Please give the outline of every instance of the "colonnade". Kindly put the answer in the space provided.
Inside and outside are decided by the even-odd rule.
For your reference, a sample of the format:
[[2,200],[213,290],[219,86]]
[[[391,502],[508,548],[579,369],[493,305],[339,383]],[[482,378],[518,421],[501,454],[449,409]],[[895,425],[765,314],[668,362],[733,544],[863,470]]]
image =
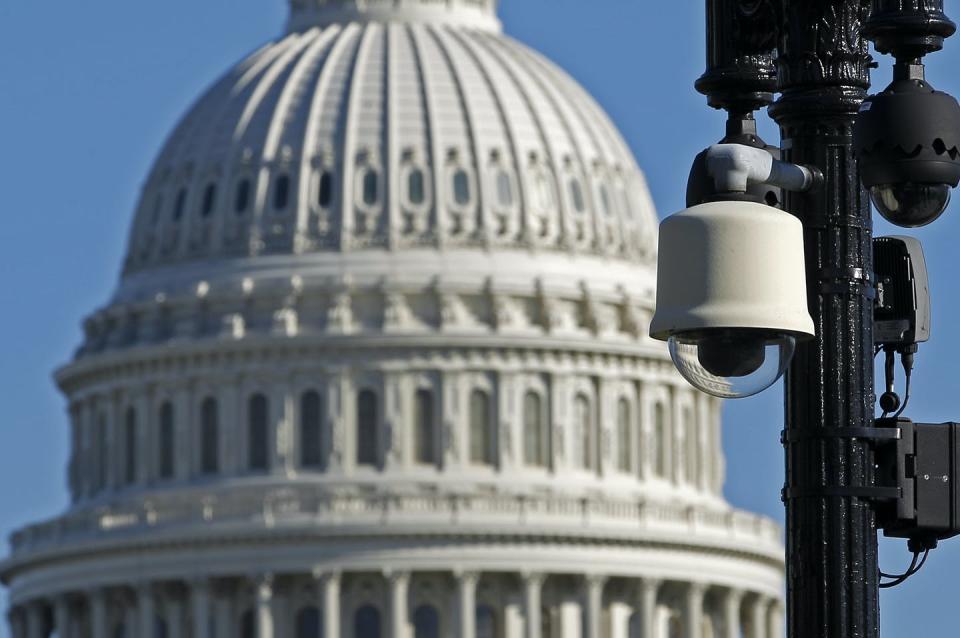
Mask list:
[[[413,618],[417,603],[410,586],[417,572],[391,571],[375,574],[318,570],[309,576],[292,577],[263,574],[235,579],[197,578],[186,582],[137,584],[64,593],[14,605],[9,614],[13,638],[301,638],[436,638],[449,636],[459,638],[780,638],[782,634],[782,602],[768,595],[717,585],[649,579],[618,579],[617,596],[606,588],[613,579],[598,575],[577,576],[553,575],[565,579],[544,591],[551,574],[530,571],[515,575],[458,571],[439,576],[444,584],[427,603],[442,620],[428,627]],[[360,608],[376,610],[376,630],[361,630],[356,617]],[[370,581],[378,583],[375,595],[342,591],[345,578],[368,589]],[[314,610],[314,625],[300,621],[302,609]],[[509,582],[509,597],[495,591]],[[481,609],[490,614],[491,622],[483,622]],[[492,585],[479,590],[481,579]]]

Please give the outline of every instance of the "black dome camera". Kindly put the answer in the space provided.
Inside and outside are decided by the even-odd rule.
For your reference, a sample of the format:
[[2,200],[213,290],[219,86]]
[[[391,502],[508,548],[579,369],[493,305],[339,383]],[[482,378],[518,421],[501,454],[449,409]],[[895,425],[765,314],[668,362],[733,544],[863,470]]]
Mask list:
[[950,95],[937,91],[925,80],[922,60],[925,55],[942,49],[944,40],[956,32],[956,25],[944,14],[942,0],[906,3],[901,0],[873,0],[871,13],[862,30],[864,36],[873,41],[878,52],[893,55],[896,60],[892,84],[881,93],[864,100],[853,131],[854,151],[859,161],[862,180],[880,214],[894,225],[915,228],[931,223],[943,213],[950,201],[951,189],[960,184],[960,104]]
[[937,91],[924,80],[921,65],[908,65],[902,77],[898,78],[883,92],[864,101],[854,129],[854,146],[860,165],[862,180],[880,214],[893,224],[904,227],[917,227],[931,223],[943,213],[950,201],[951,189],[960,184],[960,104],[950,95]]

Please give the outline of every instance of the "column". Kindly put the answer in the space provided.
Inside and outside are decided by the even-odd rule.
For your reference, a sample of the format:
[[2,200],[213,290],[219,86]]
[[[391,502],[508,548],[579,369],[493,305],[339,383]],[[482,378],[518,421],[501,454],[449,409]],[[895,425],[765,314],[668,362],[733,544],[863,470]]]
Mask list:
[[686,591],[684,617],[684,622],[687,638],[700,638],[702,633],[703,619],[703,605],[706,586],[700,583],[690,583]]
[[455,575],[457,582],[458,603],[457,614],[459,626],[459,638],[476,638],[476,591],[479,574],[471,572],[462,572]]
[[602,636],[603,591],[607,580],[606,576],[592,575],[588,575],[585,579],[585,619],[586,635],[591,638]]
[[542,586],[546,578],[544,574],[534,573],[527,573],[522,575],[524,588],[525,634],[526,638],[552,638],[550,637],[541,637],[542,623]]
[[139,613],[139,627],[138,638],[154,638],[155,623],[156,621],[155,603],[153,591],[151,585],[142,582],[137,589],[137,602]]
[[184,603],[180,599],[166,599],[166,606],[167,634],[167,638],[183,638]]
[[211,638],[210,633],[210,592],[209,581],[206,579],[197,579],[191,585],[191,589],[190,593],[191,599],[192,623],[193,631],[192,638]]
[[69,638],[70,616],[70,612],[69,601],[66,596],[60,596],[54,600],[54,628],[59,638]]
[[387,576],[390,588],[390,594],[391,634],[392,638],[407,638],[409,627],[408,595],[410,576],[409,572],[395,572]]
[[215,606],[216,622],[216,638],[235,638],[236,634],[233,625],[233,606],[230,591],[221,591],[216,600]]
[[256,578],[255,589],[256,618],[258,631],[257,638],[274,638],[274,621],[272,608],[274,591],[273,590],[273,574],[266,574]]
[[234,377],[224,377],[218,394],[220,423],[219,428],[220,457],[222,473],[228,475],[237,473],[241,465],[239,442],[243,434],[243,426],[240,421],[242,412],[240,408],[241,397],[239,386],[239,380]]
[[640,581],[639,590],[639,607],[642,620],[643,634],[643,638],[654,638],[657,634],[656,617],[656,613],[659,591],[661,584],[660,580],[650,579],[644,579]]
[[27,638],[43,638],[42,632],[43,628],[42,607],[40,603],[31,603],[26,608],[26,630]]
[[105,592],[99,589],[93,590],[88,595],[90,607],[92,632],[94,636],[108,636],[107,621],[107,604]]
[[767,619],[768,599],[758,594],[754,599],[751,605],[750,610],[751,625],[749,638],[765,638],[765,634],[767,627]]
[[775,599],[771,601],[767,619],[767,638],[782,638],[784,631],[784,621],[781,601]]
[[318,608],[322,611],[323,627],[323,635],[327,637],[339,638],[340,634],[340,572],[322,572],[315,569],[314,576],[317,587],[317,598]]
[[190,389],[184,385],[175,389],[173,394],[174,418],[174,476],[176,480],[183,481],[189,479],[192,465],[191,455],[193,451],[199,449],[192,443],[194,415],[193,403]]
[[741,632],[740,613],[743,594],[740,590],[731,589],[726,592],[723,600],[724,622],[725,638],[741,638]]

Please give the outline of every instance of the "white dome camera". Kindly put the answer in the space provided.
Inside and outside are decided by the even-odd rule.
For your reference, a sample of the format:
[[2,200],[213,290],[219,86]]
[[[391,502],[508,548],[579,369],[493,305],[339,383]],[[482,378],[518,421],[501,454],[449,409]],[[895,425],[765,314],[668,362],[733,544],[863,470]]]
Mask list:
[[700,391],[723,398],[740,398],[757,394],[777,381],[788,367],[797,341],[811,337],[815,329],[808,311],[802,225],[796,217],[768,205],[736,199],[736,193],[744,193],[748,182],[765,181],[792,190],[809,190],[815,181],[814,173],[802,167],[775,161],[765,150],[736,145],[717,145],[708,151],[708,167],[718,193],[726,194],[726,201],[711,201],[691,207],[670,217],[661,224],[656,312],[650,328],[651,337],[668,342],[672,359],[682,376]]

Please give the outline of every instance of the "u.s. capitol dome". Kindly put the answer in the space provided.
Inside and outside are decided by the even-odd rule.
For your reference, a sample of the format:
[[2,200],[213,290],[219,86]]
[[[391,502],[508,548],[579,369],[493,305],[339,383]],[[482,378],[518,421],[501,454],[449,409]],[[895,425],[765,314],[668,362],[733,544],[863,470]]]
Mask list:
[[576,638],[771,637],[779,634],[783,569],[779,531],[771,521],[731,508],[724,500],[719,404],[684,385],[661,346],[645,337],[654,302],[656,215],[643,177],[615,126],[582,88],[542,56],[501,34],[493,0],[292,0],[288,34],[253,53],[215,83],[177,126],[148,177],[135,215],[121,280],[111,301],[86,319],[84,343],[56,378],[69,402],[71,506],[56,518],[17,531],[0,574],[10,589],[10,620],[15,638],[380,638]]

